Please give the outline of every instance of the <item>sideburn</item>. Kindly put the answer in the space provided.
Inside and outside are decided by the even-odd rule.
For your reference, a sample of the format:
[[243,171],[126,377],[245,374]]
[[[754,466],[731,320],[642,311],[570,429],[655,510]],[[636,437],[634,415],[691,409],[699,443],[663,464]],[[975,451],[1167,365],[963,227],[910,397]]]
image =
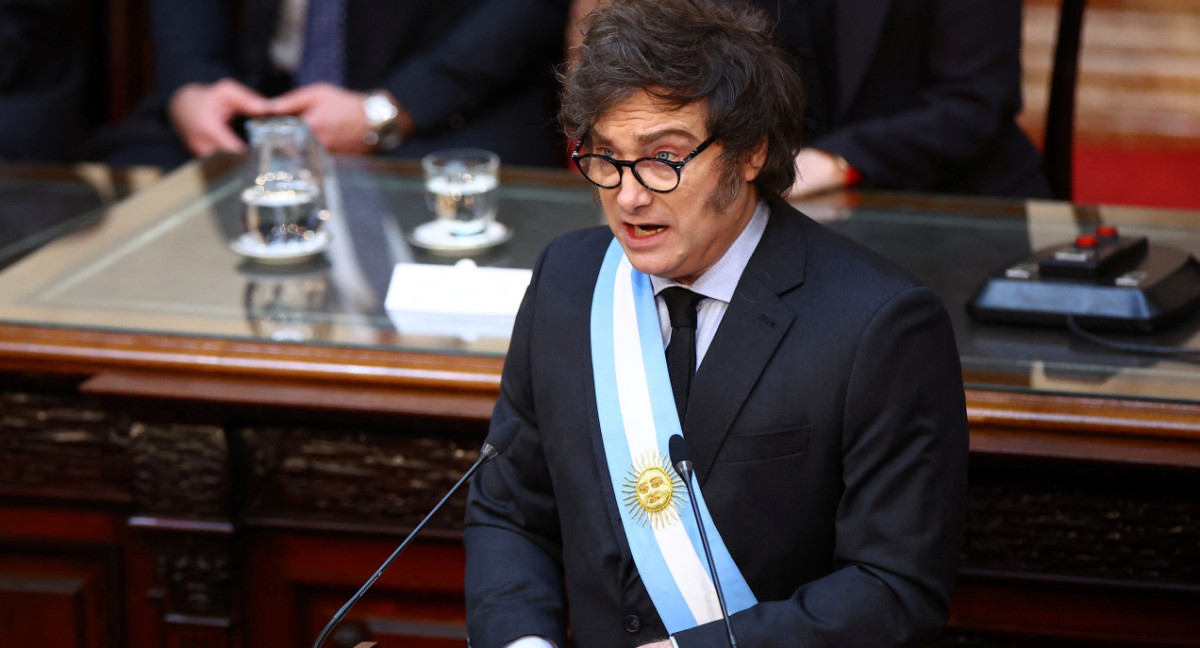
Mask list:
[[724,212],[740,194],[742,183],[740,176],[738,160],[729,160],[726,155],[722,154],[719,159],[722,167],[721,176],[715,188],[705,200],[705,208],[715,212]]

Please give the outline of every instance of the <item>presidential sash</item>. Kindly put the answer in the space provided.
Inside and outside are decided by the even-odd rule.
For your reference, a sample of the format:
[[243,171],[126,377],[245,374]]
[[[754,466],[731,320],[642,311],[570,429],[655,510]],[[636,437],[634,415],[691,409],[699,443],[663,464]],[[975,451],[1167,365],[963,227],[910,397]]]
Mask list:
[[730,614],[747,608],[757,602],[724,544],[709,515],[698,487],[695,491],[697,502],[688,503],[684,484],[672,466],[667,450],[670,436],[682,433],[666,365],[653,289],[649,277],[633,268],[616,240],[612,241],[600,271],[593,297],[591,316],[591,342],[597,404],[607,463],[623,526],[638,572],[670,634],[721,618],[721,612],[693,512],[686,507],[693,505],[700,511]]

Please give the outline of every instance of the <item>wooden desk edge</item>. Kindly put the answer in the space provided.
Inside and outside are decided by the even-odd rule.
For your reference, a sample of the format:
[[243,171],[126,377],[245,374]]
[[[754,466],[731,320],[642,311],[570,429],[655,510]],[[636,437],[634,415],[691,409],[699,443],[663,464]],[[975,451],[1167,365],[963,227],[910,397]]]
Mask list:
[[[346,347],[279,344],[236,340],[0,325],[0,371],[80,375],[82,391],[88,394],[277,407],[303,407],[327,410],[486,420],[499,393],[502,358]],[[973,454],[1004,455],[1200,468],[1200,405],[1090,396],[1053,395],[973,388],[966,391]]]
[[69,375],[82,377],[81,390],[88,394],[332,410],[362,410],[382,413],[486,419],[499,392],[502,358],[327,346],[277,344],[221,339],[0,325],[0,372]]

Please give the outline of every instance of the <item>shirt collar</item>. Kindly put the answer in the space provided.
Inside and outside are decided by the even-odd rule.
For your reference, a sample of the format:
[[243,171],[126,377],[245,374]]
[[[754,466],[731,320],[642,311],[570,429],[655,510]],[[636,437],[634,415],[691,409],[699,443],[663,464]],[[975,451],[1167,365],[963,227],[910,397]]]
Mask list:
[[[764,201],[759,201],[750,220],[730,247],[718,261],[691,284],[685,287],[706,297],[727,303],[731,301],[738,282],[749,260],[762,237],[769,219],[769,209]],[[651,275],[650,279],[656,296],[665,288],[683,285],[673,280]]]

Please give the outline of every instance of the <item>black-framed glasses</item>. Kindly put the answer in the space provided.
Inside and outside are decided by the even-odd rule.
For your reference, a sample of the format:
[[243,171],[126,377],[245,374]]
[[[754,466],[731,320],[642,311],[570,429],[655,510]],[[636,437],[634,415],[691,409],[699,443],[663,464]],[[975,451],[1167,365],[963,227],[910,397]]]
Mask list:
[[702,152],[717,139],[715,135],[705,140],[679,162],[652,157],[644,157],[631,161],[614,159],[608,156],[596,154],[579,154],[583,144],[582,139],[572,152],[571,158],[584,177],[598,187],[609,189],[619,186],[622,180],[622,168],[630,168],[633,175],[641,185],[652,191],[659,193],[668,193],[677,188],[680,182],[683,167]]

